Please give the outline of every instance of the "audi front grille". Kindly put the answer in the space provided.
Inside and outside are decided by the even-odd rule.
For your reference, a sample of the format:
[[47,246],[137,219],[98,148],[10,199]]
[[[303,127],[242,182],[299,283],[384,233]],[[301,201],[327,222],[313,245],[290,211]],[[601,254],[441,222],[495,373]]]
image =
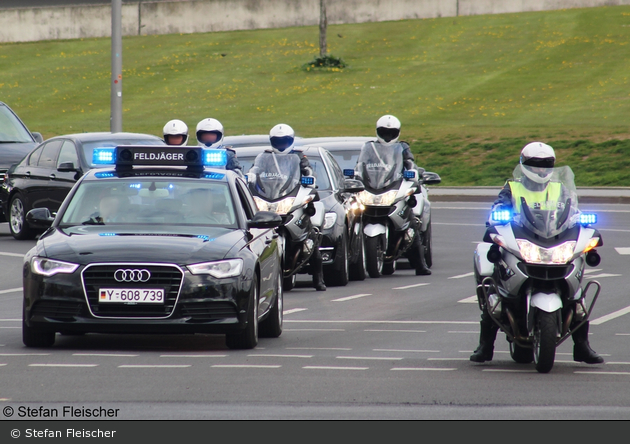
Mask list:
[[[179,267],[172,265],[141,263],[122,263],[118,264],[93,264],[86,267],[82,273],[82,280],[90,311],[95,317],[112,318],[165,318],[171,315],[175,307],[183,280],[183,272]],[[99,290],[103,288],[118,288],[131,290],[135,289],[160,288],[164,289],[164,304],[147,304],[123,302],[115,303],[98,303]]]

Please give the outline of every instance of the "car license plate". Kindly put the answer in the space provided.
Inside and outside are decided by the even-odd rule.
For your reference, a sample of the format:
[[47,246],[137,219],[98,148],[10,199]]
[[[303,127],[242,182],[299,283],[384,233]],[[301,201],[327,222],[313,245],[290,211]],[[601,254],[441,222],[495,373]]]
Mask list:
[[99,291],[99,303],[123,303],[146,304],[164,304],[164,289],[136,289],[114,288],[101,288]]

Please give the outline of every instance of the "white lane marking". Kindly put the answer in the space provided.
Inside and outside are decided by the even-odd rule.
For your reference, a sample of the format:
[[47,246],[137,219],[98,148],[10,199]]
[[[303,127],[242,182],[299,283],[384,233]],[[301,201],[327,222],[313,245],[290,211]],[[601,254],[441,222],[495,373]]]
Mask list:
[[283,311],[283,315],[286,315],[303,311],[305,311],[308,309],[304,308],[295,308],[293,309],[285,310]]
[[317,347],[286,347],[287,350],[319,350],[340,351],[346,351],[353,350],[350,348],[337,348]]
[[394,371],[452,371],[457,369],[455,368],[426,368],[408,367],[404,367],[402,368],[392,368],[389,370]]
[[218,365],[213,365],[210,367],[217,368],[281,368],[281,365],[255,365],[245,364],[241,365],[235,364],[231,365],[225,364],[227,365],[220,365],[216,364]]
[[332,300],[332,302],[340,302],[355,299],[368,296],[370,296],[373,294],[356,294],[358,295],[354,295],[346,297],[335,299]]
[[599,325],[603,323],[622,316],[626,314],[630,313],[630,306],[629,305],[628,307],[618,310],[607,315],[602,316],[594,320],[590,321],[590,324],[597,325]]
[[605,362],[606,365],[630,365],[630,362]]
[[460,275],[450,277],[447,279],[458,279],[473,276],[474,274],[474,272],[469,272],[471,273],[468,273]]
[[473,295],[473,296],[468,297],[460,300],[456,302],[463,303],[478,303],[477,295]]
[[178,364],[168,365],[143,365],[140,364],[136,365],[119,365],[118,368],[184,368],[191,367],[191,365],[183,365]]
[[364,321],[350,320],[286,320],[283,322],[292,323],[343,323],[356,324],[360,323],[373,324],[450,324],[461,325],[470,324],[477,325],[479,321],[396,321],[374,320],[370,321],[368,320]]
[[8,364],[4,363],[0,363],[0,366],[5,366]]
[[84,356],[105,357],[136,357],[140,355],[135,354],[126,354],[104,353],[74,353],[71,355],[76,356]]
[[620,372],[600,371],[574,371],[575,374],[590,374],[611,375],[626,375],[626,376],[630,375],[630,372]]
[[96,367],[99,365],[97,364],[28,364],[29,367]]
[[24,258],[25,254],[14,253],[6,252],[0,252],[0,255],[5,256],[17,257]]
[[18,292],[23,290],[23,287],[16,287],[16,288],[1,290],[0,289],[0,294],[4,294],[9,293]]
[[161,355],[158,357],[165,358],[198,358],[219,357],[227,357],[227,355],[223,354],[174,354],[168,355],[170,354],[163,354],[165,355]]
[[367,329],[363,331],[366,332],[395,332],[399,333],[400,332],[407,333],[405,332],[414,333],[426,333],[426,331],[422,330],[394,330],[374,329]]
[[20,322],[23,320],[21,319],[0,319],[0,322],[6,321],[11,322]]
[[429,285],[429,283],[419,283],[421,284],[416,284],[399,287],[395,287],[392,289],[397,290],[401,290],[406,289],[423,286]]
[[351,359],[358,360],[403,360],[403,358],[401,357],[369,357],[349,356],[338,356],[335,358],[340,359],[346,359],[353,360]]
[[601,271],[603,269],[586,269],[584,272],[584,274],[590,274]]
[[589,278],[592,279],[602,278],[609,277],[616,277],[623,276],[620,274],[615,274],[601,273],[603,274],[593,275],[589,275]]
[[311,358],[314,356],[312,355],[297,355],[277,354],[249,354],[248,357],[270,357],[291,358]]
[[[282,331],[293,332],[343,332],[347,330],[343,329],[319,329],[315,328],[309,329],[306,328],[302,329],[285,329]],[[286,320],[283,321],[286,322]]]
[[419,350],[399,349],[373,349],[373,351],[392,352],[400,352],[421,353],[438,353],[441,351],[437,350]]
[[333,370],[367,370],[370,368],[368,367],[347,367],[327,366],[304,366],[303,369],[312,369]]

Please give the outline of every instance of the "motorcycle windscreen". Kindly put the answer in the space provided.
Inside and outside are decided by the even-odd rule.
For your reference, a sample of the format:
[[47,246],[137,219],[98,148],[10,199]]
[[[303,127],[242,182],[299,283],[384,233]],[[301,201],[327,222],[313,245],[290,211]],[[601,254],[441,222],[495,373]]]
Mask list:
[[367,142],[363,147],[358,159],[356,169],[360,173],[366,188],[376,190],[385,188],[402,179],[403,163],[403,148],[401,144],[397,143],[385,148],[372,142]]
[[266,200],[273,201],[288,195],[300,184],[301,177],[299,156],[292,154],[276,154],[272,152],[263,152],[257,156],[251,170],[256,172],[256,181],[249,184],[250,189],[254,195],[260,196]]
[[[513,174],[514,180],[523,184],[524,189],[520,195],[513,194],[512,204],[515,211],[515,221],[525,228],[546,239],[551,238],[573,227],[577,222],[579,214],[577,194],[572,170],[567,166],[555,168],[535,168],[518,165],[515,169]],[[544,179],[544,184],[531,179],[534,173]]]

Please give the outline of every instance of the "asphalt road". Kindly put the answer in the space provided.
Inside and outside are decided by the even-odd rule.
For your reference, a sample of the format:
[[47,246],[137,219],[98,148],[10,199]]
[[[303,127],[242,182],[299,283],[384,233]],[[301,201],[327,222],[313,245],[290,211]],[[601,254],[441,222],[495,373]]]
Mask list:
[[285,294],[285,330],[279,339],[262,339],[255,350],[237,351],[226,349],[222,336],[98,335],[60,336],[52,349],[27,349],[21,343],[21,256],[36,242],[12,240],[5,223],[0,226],[0,406],[61,409],[63,405],[119,409],[115,419],[310,419],[460,419],[630,419],[630,360],[627,285],[630,239],[630,205],[588,205],[583,210],[598,210],[604,246],[599,249],[603,262],[587,276],[600,282],[603,288],[592,316],[590,344],[606,358],[606,364],[589,365],[572,361],[571,339],[560,345],[553,370],[548,374],[538,374],[532,365],[515,364],[510,358],[506,340],[499,333],[493,362],[475,365],[467,359],[477,344],[479,311],[473,295],[472,255],[476,242],[482,238],[488,205],[484,203],[433,202],[433,275],[417,277],[410,269],[399,269],[392,275],[317,292],[301,279],[299,287]]

